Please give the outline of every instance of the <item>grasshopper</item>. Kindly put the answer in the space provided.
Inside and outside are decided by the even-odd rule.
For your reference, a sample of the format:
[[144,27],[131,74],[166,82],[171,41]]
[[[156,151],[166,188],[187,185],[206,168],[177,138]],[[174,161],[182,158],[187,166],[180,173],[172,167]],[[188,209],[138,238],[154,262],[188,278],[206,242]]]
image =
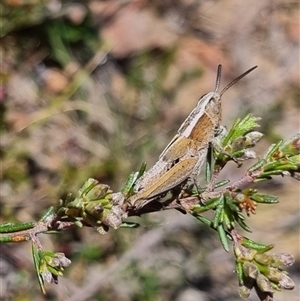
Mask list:
[[134,189],[135,194],[128,200],[130,204],[138,209],[142,207],[156,198],[164,194],[183,183],[189,179],[193,179],[195,184],[202,165],[205,160],[210,143],[214,143],[216,137],[220,133],[221,113],[221,99],[224,93],[233,85],[252,71],[258,67],[256,65],[239,76],[231,82],[218,94],[218,90],[220,85],[222,65],[218,65],[215,90],[204,95],[198,101],[197,105],[182,124],[177,133],[161,154],[156,164],[151,168],[141,177],[136,181]]

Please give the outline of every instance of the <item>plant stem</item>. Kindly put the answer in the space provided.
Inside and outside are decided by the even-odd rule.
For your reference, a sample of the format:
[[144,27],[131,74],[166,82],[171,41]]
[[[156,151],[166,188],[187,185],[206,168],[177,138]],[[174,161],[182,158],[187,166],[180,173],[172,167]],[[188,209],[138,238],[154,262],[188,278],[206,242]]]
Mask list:
[[33,225],[34,226],[29,229],[6,233],[0,233],[0,243],[15,242],[21,242],[25,241],[32,240],[33,237],[40,233],[42,233],[48,231],[48,226],[46,223],[42,222],[38,222],[33,224]]

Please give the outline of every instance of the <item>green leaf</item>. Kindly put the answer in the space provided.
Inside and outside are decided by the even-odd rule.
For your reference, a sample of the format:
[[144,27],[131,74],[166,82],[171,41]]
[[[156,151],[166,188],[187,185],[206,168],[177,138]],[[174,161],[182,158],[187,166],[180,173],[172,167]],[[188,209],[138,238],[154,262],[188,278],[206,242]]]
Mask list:
[[282,140],[281,140],[275,144],[272,144],[268,149],[264,156],[264,160],[265,159],[268,161],[273,157],[274,153],[278,150],[282,143]]
[[143,162],[141,166],[139,171],[131,173],[122,189],[121,190],[122,194],[126,197],[129,197],[133,192],[133,188],[136,181],[138,179],[144,174],[146,167],[146,162]]
[[241,244],[246,247],[249,248],[256,250],[260,253],[264,253],[270,250],[275,246],[273,245],[266,245],[259,243],[256,242],[246,237],[243,237]]
[[44,281],[40,273],[40,269],[41,261],[40,252],[34,244],[33,242],[32,244],[32,252],[33,260],[39,285],[41,290],[44,295],[46,294],[46,291],[44,285]]
[[193,216],[205,225],[211,227],[212,223],[211,220],[207,219],[207,218],[202,216],[202,215],[197,214],[193,214]]
[[286,171],[292,170],[296,170],[297,168],[297,166],[286,161],[282,162],[283,161],[273,161],[275,162],[271,162],[265,165],[263,169],[263,172],[272,171],[282,170],[280,171],[288,170]]
[[240,212],[240,209],[238,205],[237,204],[236,200],[232,199],[232,198],[227,196],[226,199],[226,204],[229,208],[228,209],[233,212]]
[[236,260],[236,269],[235,269],[238,276],[238,280],[240,285],[243,285],[244,284],[243,277],[243,263],[241,262]]
[[242,119],[237,119],[237,120],[232,127],[225,138],[223,139],[222,144],[224,147],[228,144],[232,143],[234,139],[235,140],[244,135],[258,127],[260,125],[256,122],[260,120],[260,118],[259,117],[255,117],[250,114],[248,114]]
[[44,222],[48,220],[48,219],[54,215],[55,211],[53,206],[51,206],[51,208],[50,206],[42,216],[40,219],[40,222]]
[[3,235],[1,236],[0,234],[0,243],[7,243],[14,242],[13,240],[13,236],[7,235]]
[[234,226],[234,219],[233,221],[232,216],[229,211],[227,214],[226,210],[226,206],[225,208],[225,211],[223,213],[223,226],[227,229],[225,230],[229,230],[233,228]]
[[224,186],[230,182],[230,180],[223,180],[218,182],[217,182],[214,187],[216,188],[220,188],[220,187]]
[[145,172],[147,164],[146,162],[143,162],[141,166],[138,174],[138,178],[140,178]]
[[238,223],[240,227],[246,231],[251,233],[252,231],[250,227],[244,222],[244,217],[241,213],[237,213],[235,217],[236,222]]
[[240,157],[244,156],[245,152],[245,150],[244,149],[240,149],[232,152],[232,156],[235,158],[240,158]]
[[220,198],[212,198],[205,202],[205,205],[199,204],[197,204],[193,207],[192,212],[195,213],[201,213],[209,210],[214,209],[217,207],[220,202]]
[[[223,216],[223,224],[226,228],[228,230],[233,229],[235,225],[235,220],[234,216],[236,212],[236,210],[231,210],[231,208],[228,204],[228,202],[231,203],[231,199],[227,194],[225,197],[226,202],[224,207]],[[239,210],[238,206],[237,209],[238,210]]]
[[282,176],[286,170],[271,170],[273,171],[264,172],[259,175],[259,177],[255,179],[255,183],[257,179],[261,178],[265,178],[270,179],[272,175],[273,176],[279,175]]
[[129,195],[130,192],[134,184],[137,179],[139,173],[137,172],[133,172],[135,173],[131,173],[128,178],[125,184],[121,190],[122,194],[126,195],[125,196]]
[[262,168],[265,163],[266,165],[266,160],[262,159],[264,160],[261,160],[252,166],[248,169],[249,172],[253,172]]
[[272,179],[272,177],[265,177],[259,178],[259,177],[255,179],[254,179],[253,183],[258,183],[266,181]]
[[0,233],[10,233],[33,228],[35,226],[35,222],[27,222],[25,223],[15,223],[17,224],[12,223],[8,223],[0,225]]
[[63,275],[62,271],[53,267],[49,265],[47,265],[47,269],[52,275],[57,276],[63,276]]
[[256,202],[261,203],[266,203],[271,204],[278,203],[278,197],[270,195],[256,194],[254,194],[249,197]]
[[226,252],[229,252],[229,246],[227,237],[227,233],[225,231],[223,227],[224,226],[220,224],[220,225],[217,226],[217,229],[221,243],[223,247]]
[[11,232],[6,230],[13,225],[15,224],[11,223],[3,223],[5,224],[0,224],[0,233],[4,233]]
[[213,170],[213,149],[211,145],[210,144],[208,150],[207,154],[207,158],[205,168],[206,166],[205,173],[205,178],[207,183],[209,183],[211,181]]
[[224,202],[224,196],[222,195],[219,200],[219,203],[216,209],[213,221],[212,222],[212,226],[216,229],[220,223],[221,224],[223,221],[223,220]]

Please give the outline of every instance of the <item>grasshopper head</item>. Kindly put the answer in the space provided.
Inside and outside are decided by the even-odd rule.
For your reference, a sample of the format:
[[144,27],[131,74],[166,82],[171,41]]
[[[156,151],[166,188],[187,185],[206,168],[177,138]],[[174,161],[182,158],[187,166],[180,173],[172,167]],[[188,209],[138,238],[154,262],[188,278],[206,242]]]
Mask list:
[[256,66],[255,66],[249,69],[229,83],[219,94],[218,92],[220,85],[221,77],[222,65],[218,65],[216,81],[215,88],[213,92],[210,92],[201,97],[197,105],[197,107],[201,108],[205,108],[206,111],[209,107],[213,114],[220,114],[221,110],[221,99],[223,95],[227,90],[244,77],[258,67]]
[[215,87],[214,91],[206,94],[202,96],[199,100],[197,105],[180,127],[178,131],[179,134],[189,138],[193,136],[194,137],[193,133],[197,132],[197,135],[200,135],[200,132],[206,129],[206,133],[210,129],[214,130],[219,127],[221,120],[221,99],[223,94],[232,86],[253,70],[257,68],[257,66],[255,66],[246,71],[231,82],[218,94],[219,85],[220,87],[222,65],[218,65],[217,75]]
[[198,110],[202,110],[202,112],[206,112],[207,113],[213,118],[214,115],[220,115],[221,113],[221,94],[217,93],[220,85],[221,77],[222,65],[218,65],[216,81],[215,88],[213,92],[210,92],[202,96],[198,102],[197,106]]

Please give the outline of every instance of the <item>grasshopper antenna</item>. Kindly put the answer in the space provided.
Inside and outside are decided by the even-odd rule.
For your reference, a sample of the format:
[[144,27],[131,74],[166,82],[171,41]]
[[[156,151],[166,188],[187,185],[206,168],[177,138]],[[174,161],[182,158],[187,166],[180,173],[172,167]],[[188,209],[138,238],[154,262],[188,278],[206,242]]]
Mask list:
[[221,77],[222,65],[220,64],[218,65],[217,74],[215,87],[215,91],[213,92],[217,93],[218,90],[220,85]]
[[[258,67],[256,66],[254,66],[243,73],[231,82],[220,92],[220,96],[221,96],[232,86],[244,77]],[[216,87],[218,83],[219,85],[218,81],[219,69],[220,65],[219,64],[218,69],[217,81],[216,85]]]

